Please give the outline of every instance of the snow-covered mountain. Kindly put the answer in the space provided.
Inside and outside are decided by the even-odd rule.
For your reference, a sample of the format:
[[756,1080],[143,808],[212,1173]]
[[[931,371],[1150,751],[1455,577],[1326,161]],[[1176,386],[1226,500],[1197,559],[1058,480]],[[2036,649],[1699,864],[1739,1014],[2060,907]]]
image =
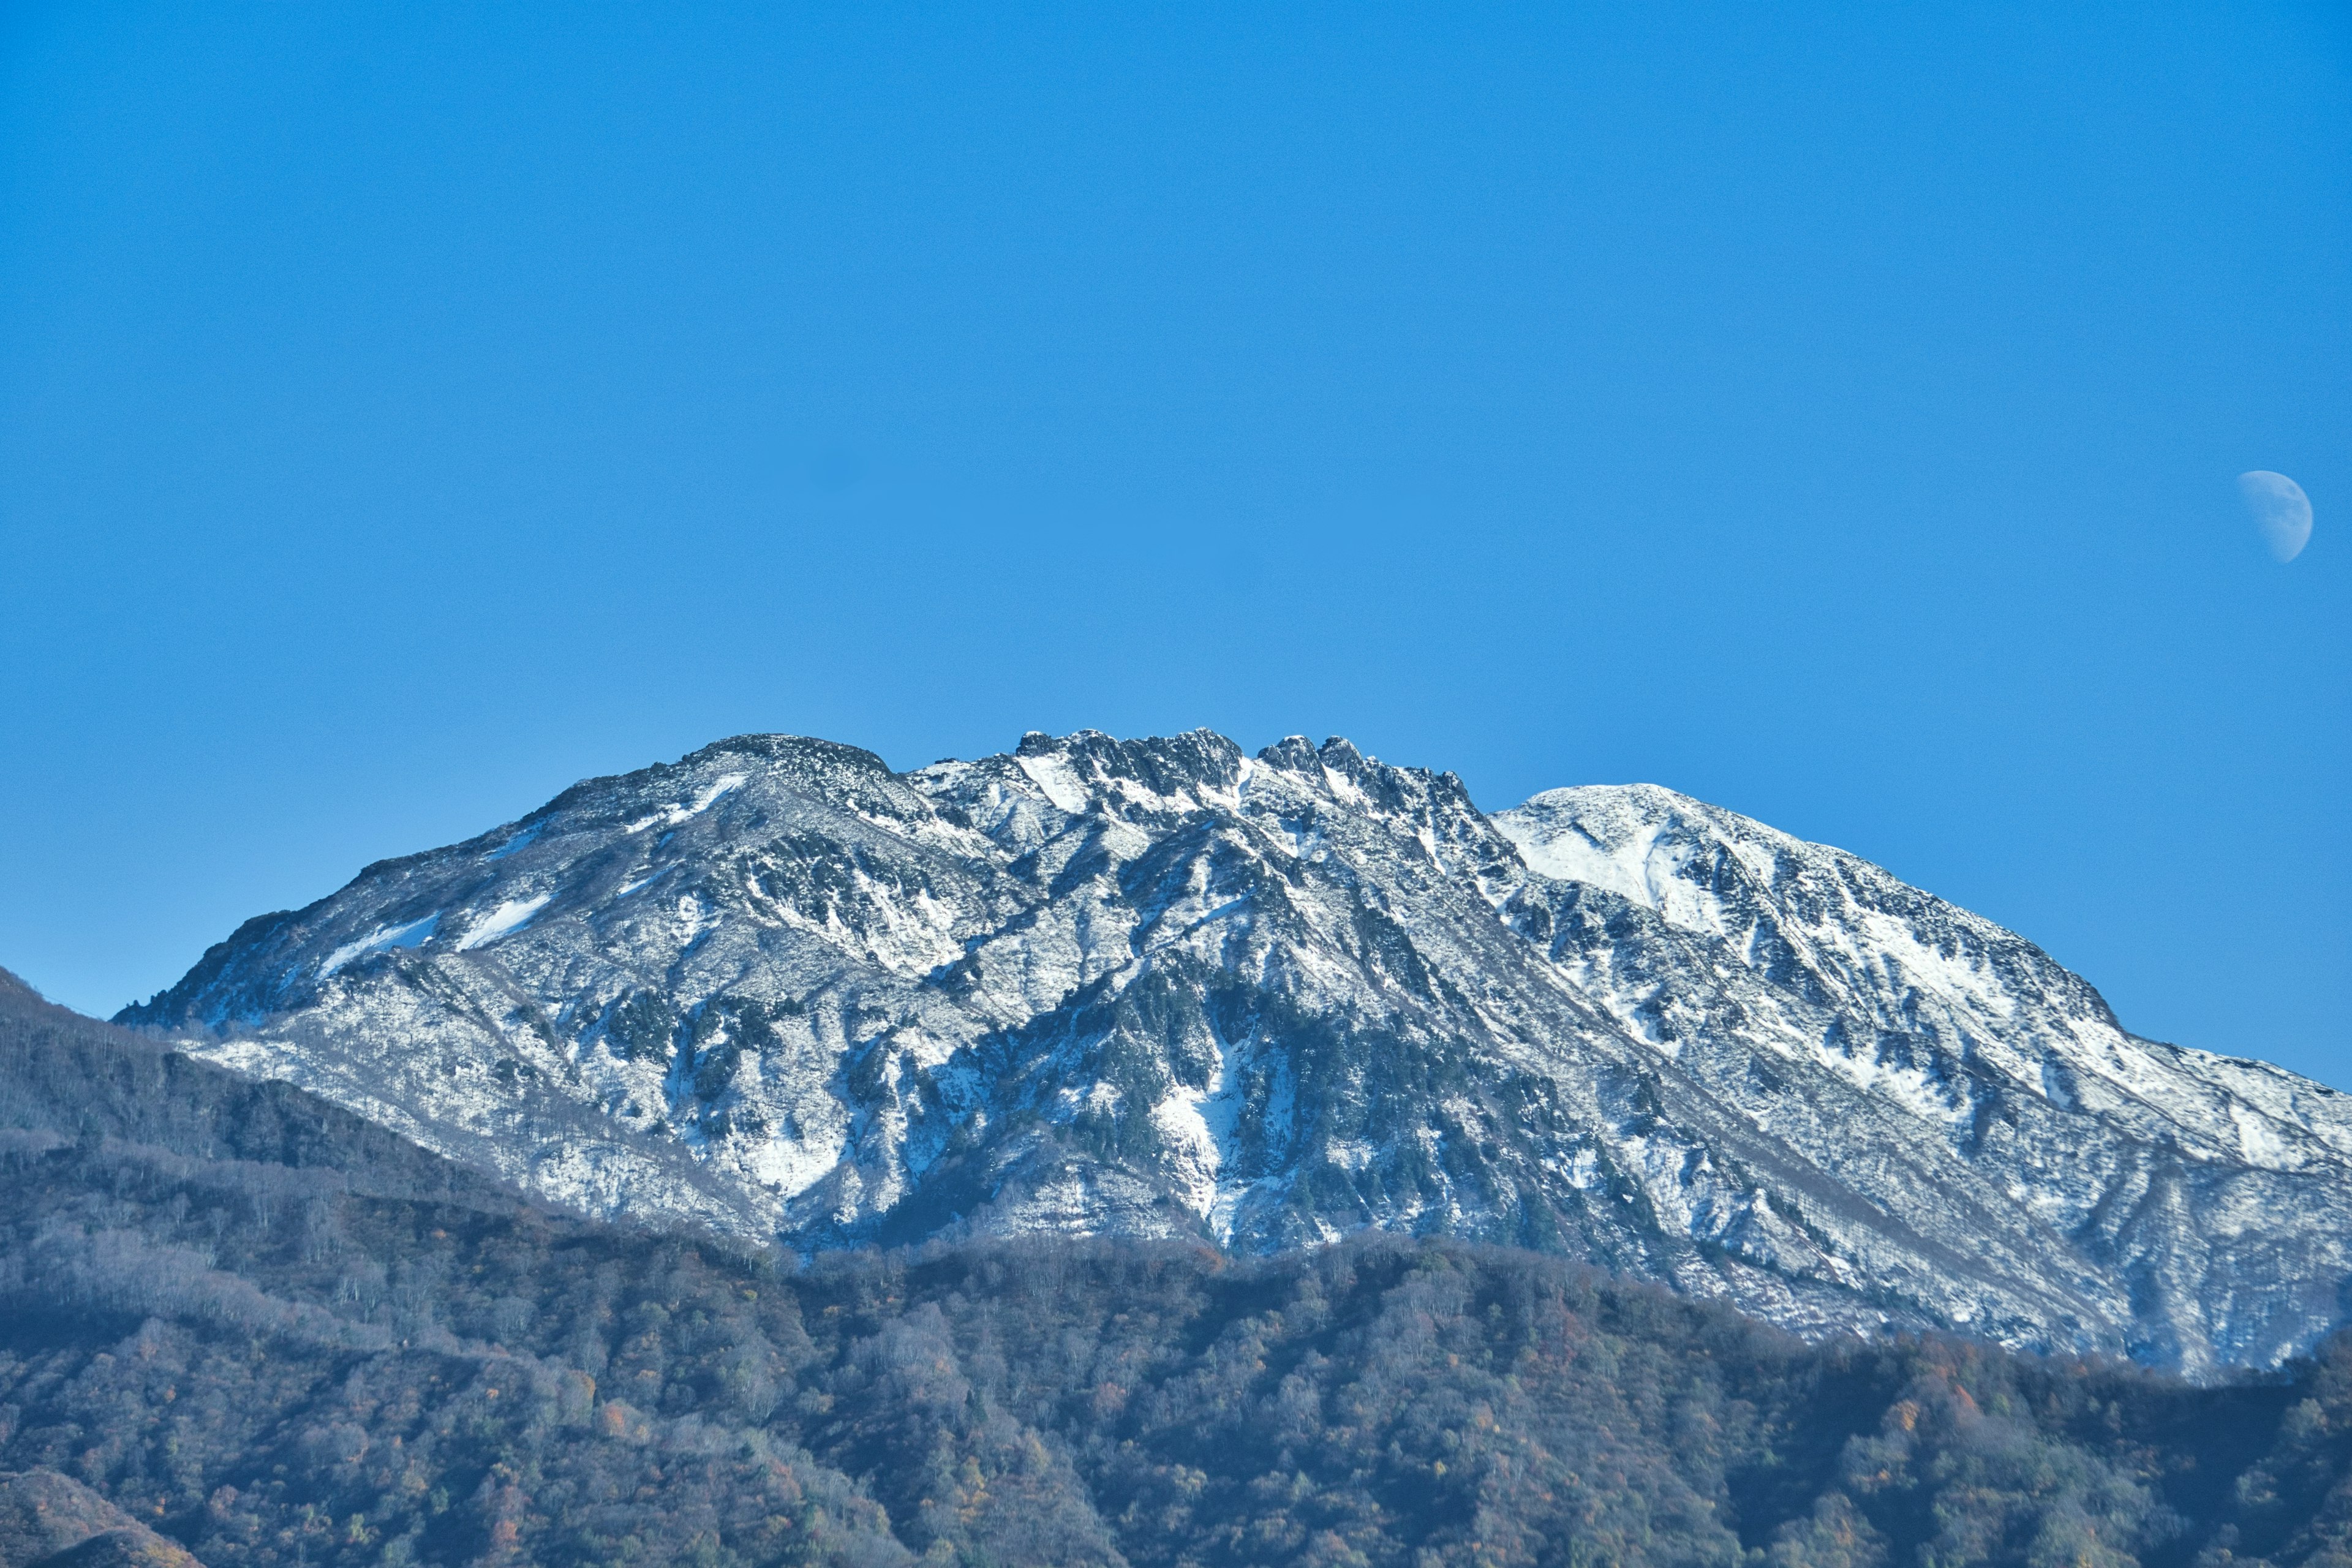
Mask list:
[[521,822],[449,848],[376,865],[317,905],[250,921],[173,988],[120,1019],[189,1035],[210,1059],[295,1081],[434,1147],[595,1212],[680,1218],[817,1247],[982,1229],[1197,1235],[1244,1251],[1310,1245],[1365,1226],[1465,1235],[1575,1254],[1815,1331],[1882,1323],[1956,1325],[2014,1343],[2110,1350],[2189,1370],[2279,1361],[2352,1310],[2352,1099],[2275,1068],[2135,1038],[2090,986],[2023,940],[1849,856],[1652,785],[1560,789],[1487,816],[1455,780],[1294,738],[1252,756],[1212,732],[1129,742],[1089,731],[899,774],[857,749],[777,735],[727,740],[670,765],[579,784]]

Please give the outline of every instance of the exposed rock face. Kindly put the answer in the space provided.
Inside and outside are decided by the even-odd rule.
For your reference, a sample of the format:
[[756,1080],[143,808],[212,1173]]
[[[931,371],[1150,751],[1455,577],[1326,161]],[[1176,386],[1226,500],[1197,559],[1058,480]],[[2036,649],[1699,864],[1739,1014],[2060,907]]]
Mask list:
[[2352,1099],[2277,1068],[2134,1038],[2090,986],[2020,938],[1843,854],[1651,785],[1561,789],[1489,817],[1455,780],[1292,739],[1251,757],[1211,732],[1142,742],[1029,735],[1014,754],[894,773],[869,753],[817,741],[755,735],[714,744],[674,765],[580,784],[521,822],[449,848],[379,865],[309,910],[253,920],[129,1021],[205,1035],[191,1049],[252,1072],[288,1078],[434,1147],[595,1212],[684,1218],[816,1247],[977,1229],[1195,1234],[1243,1251],[1310,1245],[1365,1226],[1465,1235],[1572,1253],[1814,1331],[1890,1322],[1956,1324],[2013,1343],[2105,1349],[2184,1369],[2273,1362],[2310,1342],[2352,1307]]

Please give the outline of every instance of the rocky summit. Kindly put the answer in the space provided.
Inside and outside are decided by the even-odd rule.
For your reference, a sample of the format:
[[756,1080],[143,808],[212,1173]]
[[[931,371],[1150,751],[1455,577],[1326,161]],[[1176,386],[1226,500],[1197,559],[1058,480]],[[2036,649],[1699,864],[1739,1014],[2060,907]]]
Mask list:
[[376,865],[318,904],[248,921],[173,987],[117,1020],[165,1031],[207,1059],[299,1084],[440,1151],[585,1211],[779,1237],[798,1249],[1037,1230],[1190,1237],[1249,1254],[1315,1245],[1368,1227],[1474,1237],[1568,1254],[1743,1307],[1803,1332],[1942,1324],[2018,1345],[2117,1352],[2193,1373],[2281,1362],[2352,1310],[2352,1099],[2279,1068],[2132,1037],[2091,986],[2020,937],[1843,854],[1654,785],[1563,788],[1488,816],[1456,779],[1293,738],[1253,755],[1212,732],[1137,741],[1030,734],[1013,753],[895,773],[871,753],[808,738],[742,736],[664,766],[579,784],[523,820],[455,847]]

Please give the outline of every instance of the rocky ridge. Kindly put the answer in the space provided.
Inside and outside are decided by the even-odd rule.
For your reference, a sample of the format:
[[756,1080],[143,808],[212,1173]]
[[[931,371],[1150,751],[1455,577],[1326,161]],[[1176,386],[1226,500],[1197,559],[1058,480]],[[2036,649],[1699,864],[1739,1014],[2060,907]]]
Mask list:
[[307,1088],[439,1151],[587,1210],[779,1236],[802,1249],[982,1231],[1191,1235],[1247,1253],[1313,1245],[1366,1226],[1468,1236],[1570,1254],[1741,1305],[1802,1331],[1937,1323],[2021,1344],[2116,1352],[2192,1372],[2279,1362],[2352,1310],[2352,1099],[2278,1068],[2133,1037],[2092,988],[2022,939],[1849,856],[1652,785],[1559,789],[1489,816],[1455,779],[1292,738],[1252,756],[1211,732],[1136,742],[1028,735],[1014,753],[896,773],[866,752],[803,738],[742,736],[645,772],[581,784],[524,819],[458,846],[377,865],[319,904],[248,921],[173,988],[119,1019],[187,1037],[184,1050]]

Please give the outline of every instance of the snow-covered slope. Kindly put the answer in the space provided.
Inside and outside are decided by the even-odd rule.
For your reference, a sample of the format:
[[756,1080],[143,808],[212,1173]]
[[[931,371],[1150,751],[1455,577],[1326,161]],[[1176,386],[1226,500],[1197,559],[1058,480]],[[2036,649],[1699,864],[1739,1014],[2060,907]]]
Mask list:
[[811,739],[745,736],[639,773],[581,784],[522,822],[447,849],[378,865],[311,908],[252,921],[129,1021],[194,1034],[210,1058],[299,1082],[430,1145],[591,1208],[782,1235],[804,1247],[982,1228],[1199,1235],[1245,1251],[1312,1244],[1364,1226],[1461,1234],[1559,1250],[1739,1303],[1801,1330],[1939,1322],[2018,1343],[2107,1349],[2187,1369],[2275,1362],[2325,1331],[2352,1307],[2352,1100],[2279,1069],[2134,1038],[2090,987],[2021,939],[1849,857],[1652,785],[1560,789],[1487,817],[1455,780],[1292,739],[1251,757],[1211,732],[1143,742],[1029,735],[1015,753],[896,774],[871,754]]

